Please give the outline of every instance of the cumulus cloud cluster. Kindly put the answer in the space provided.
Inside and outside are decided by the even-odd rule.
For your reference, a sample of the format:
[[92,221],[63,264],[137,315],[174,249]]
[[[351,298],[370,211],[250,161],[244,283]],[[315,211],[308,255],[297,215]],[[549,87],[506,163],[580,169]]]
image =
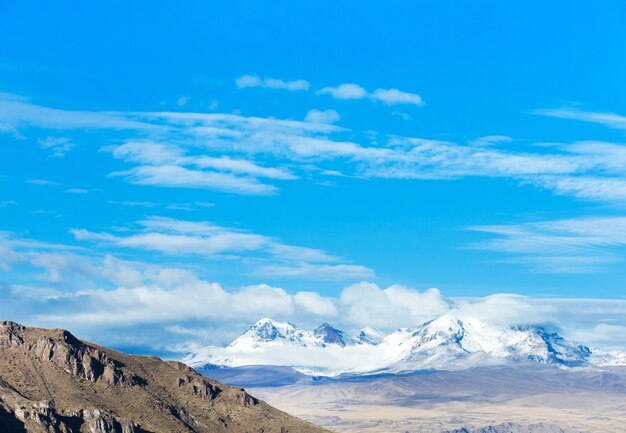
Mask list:
[[425,104],[420,95],[414,93],[404,92],[394,88],[387,89],[379,88],[370,93],[358,84],[350,83],[345,83],[334,87],[324,87],[317,93],[322,94],[327,94],[336,99],[350,100],[351,99],[363,99],[368,98],[374,101],[378,101],[388,105],[406,104],[419,106]]
[[332,123],[336,122],[340,119],[340,115],[334,110],[329,109],[325,110],[321,110],[313,109],[308,112],[305,118],[305,121],[315,123]]
[[[345,83],[334,87],[327,86],[320,89],[316,94],[323,95],[329,95],[336,99],[347,100],[369,99],[380,102],[386,105],[393,105],[404,104],[420,106],[425,104],[420,95],[399,90],[395,88],[379,88],[371,92],[369,92],[358,84],[352,83]],[[309,90],[310,86],[309,82],[305,80],[286,81],[274,78],[267,78],[263,79],[256,75],[244,75],[235,80],[236,87],[242,89],[256,87],[261,87],[271,89],[280,89],[294,91]]]
[[305,80],[298,80],[288,81],[272,78],[261,79],[261,78],[255,75],[244,75],[235,80],[238,88],[263,87],[273,89],[280,89],[292,91],[304,90],[308,90],[310,86],[309,82]]

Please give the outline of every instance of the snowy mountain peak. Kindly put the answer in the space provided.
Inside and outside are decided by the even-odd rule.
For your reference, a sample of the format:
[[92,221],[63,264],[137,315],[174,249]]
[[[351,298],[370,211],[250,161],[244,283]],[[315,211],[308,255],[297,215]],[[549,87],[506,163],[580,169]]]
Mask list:
[[270,319],[266,318],[261,320],[251,327],[248,332],[252,335],[256,337],[261,341],[272,341],[278,338],[283,337],[294,327],[287,323],[276,322]]
[[420,326],[416,332],[421,332],[432,336],[433,337],[452,337],[458,339],[462,338],[465,332],[465,323],[458,317],[446,314],[438,318],[425,323],[421,326]]
[[344,340],[343,332],[333,327],[329,323],[324,323],[314,330],[314,336],[318,339],[324,344],[333,344],[345,347],[346,344]]
[[258,348],[260,344],[269,342],[286,341],[293,337],[297,332],[297,328],[292,324],[288,322],[279,322],[269,318],[263,318],[257,322],[252,326],[238,338],[231,343],[228,347],[233,347],[244,348],[242,347]]
[[385,337],[385,334],[378,330],[370,327],[366,327],[361,329],[358,334],[351,339],[351,343],[357,345],[368,345],[375,346],[381,343]]

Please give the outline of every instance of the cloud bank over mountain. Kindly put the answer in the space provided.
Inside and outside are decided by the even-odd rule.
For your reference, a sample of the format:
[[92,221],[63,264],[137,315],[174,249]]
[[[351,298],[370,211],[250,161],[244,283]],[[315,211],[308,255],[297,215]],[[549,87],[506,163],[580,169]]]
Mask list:
[[[274,239],[211,225],[157,218],[149,218],[139,223],[140,233],[135,235],[74,231],[74,235],[88,244],[81,246],[48,243],[4,233],[0,238],[0,264],[7,273],[16,268],[29,277],[2,284],[4,314],[9,318],[19,317],[25,322],[40,325],[78,329],[94,340],[123,346],[137,342],[136,337],[125,334],[123,329],[140,329],[141,344],[157,351],[182,352],[208,344],[224,344],[232,340],[257,318],[268,316],[310,327],[326,321],[353,333],[364,327],[375,327],[387,332],[421,323],[446,314],[472,317],[497,326],[544,325],[558,329],[564,336],[608,348],[626,348],[626,301],[606,299],[531,297],[506,293],[474,298],[451,297],[434,288],[420,290],[402,285],[381,286],[373,282],[362,282],[345,285],[336,296],[264,283],[260,275],[258,284],[236,287],[227,287],[204,278],[192,268],[143,262],[122,258],[129,248],[147,249],[184,261],[186,254],[228,255],[214,260],[227,262],[245,246],[263,253],[256,260],[262,268],[267,261],[283,261],[286,266],[305,262],[316,273],[316,266],[353,266],[334,263],[339,259],[321,251],[285,245]],[[113,245],[115,252],[99,253],[100,245]],[[230,240],[241,237],[248,242],[237,242],[234,250]],[[177,242],[172,244],[168,236],[174,237]]]

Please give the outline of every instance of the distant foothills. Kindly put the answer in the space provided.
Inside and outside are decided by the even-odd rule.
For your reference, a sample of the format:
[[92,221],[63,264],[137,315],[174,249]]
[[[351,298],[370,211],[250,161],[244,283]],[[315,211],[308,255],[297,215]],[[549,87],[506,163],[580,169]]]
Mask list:
[[626,353],[602,350],[564,339],[559,334],[538,326],[521,326],[511,327],[488,324],[474,318],[462,318],[447,314],[412,328],[403,328],[388,334],[373,328],[363,328],[352,337],[326,323],[311,331],[300,329],[291,323],[275,321],[269,318],[261,319],[226,347],[207,346],[185,356],[181,362],[199,370],[251,366],[277,366],[290,367],[308,376],[330,376],[388,374],[401,374],[424,370],[458,370],[477,366],[528,363],[536,363],[567,369],[622,366],[626,365]]

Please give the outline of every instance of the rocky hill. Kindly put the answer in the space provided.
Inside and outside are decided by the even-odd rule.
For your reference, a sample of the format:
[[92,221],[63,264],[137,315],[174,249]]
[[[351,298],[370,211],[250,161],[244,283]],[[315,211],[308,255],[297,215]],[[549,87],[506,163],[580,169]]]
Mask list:
[[195,433],[213,432],[262,433],[322,433],[327,431],[282,412],[253,397],[240,388],[227,386],[198,374],[186,365],[176,362],[166,362],[154,357],[131,356],[79,340],[67,331],[30,328],[11,322],[0,322],[0,432],[5,433]]

